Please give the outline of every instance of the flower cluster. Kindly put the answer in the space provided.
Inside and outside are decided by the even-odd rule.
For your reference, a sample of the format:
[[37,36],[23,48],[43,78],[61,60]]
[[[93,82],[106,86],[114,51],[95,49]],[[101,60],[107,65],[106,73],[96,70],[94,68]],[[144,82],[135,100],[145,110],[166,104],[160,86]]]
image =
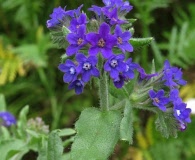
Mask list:
[[[141,67],[137,64],[133,63],[131,58],[126,60],[125,59],[125,54],[129,52],[133,52],[133,46],[129,42],[132,36],[130,32],[121,25],[129,22],[125,18],[125,16],[132,8],[128,1],[118,0],[115,1],[111,0],[103,0],[105,7],[100,7],[93,5],[89,10],[95,13],[95,18],[89,19],[84,12],[81,11],[82,6],[75,10],[66,11],[60,7],[54,9],[52,14],[50,15],[51,19],[47,21],[47,27],[52,30],[59,26],[66,27],[68,31],[66,36],[64,37],[68,43],[68,47],[66,49],[66,55],[70,58],[66,60],[65,63],[59,65],[58,69],[65,73],[63,79],[65,83],[69,83],[69,89],[75,89],[76,94],[79,94],[83,92],[84,85],[89,81],[92,76],[97,77],[101,76],[99,71],[97,67],[98,59],[100,53],[100,57],[104,59],[103,67],[105,72],[109,72],[111,78],[114,84],[117,88],[121,88],[124,84],[124,82],[134,78],[134,70]],[[71,57],[75,60],[70,60]],[[97,23],[92,23],[95,21]]]
[[16,120],[14,116],[9,112],[7,112],[3,111],[5,112],[0,112],[0,116],[1,124],[2,125],[9,127],[9,126],[14,125],[16,124]]
[[[164,67],[162,71],[158,74],[156,80],[157,78],[156,85],[159,86],[160,84],[161,88],[165,88],[165,90],[161,89],[156,91],[152,90],[149,91],[149,96],[152,101],[152,104],[157,107],[164,112],[165,112],[170,108],[172,108],[172,111],[174,116],[178,122],[179,126],[179,127],[181,130],[185,130],[186,126],[186,124],[191,122],[190,117],[191,109],[186,107],[186,105],[179,96],[179,92],[178,87],[181,85],[185,85],[186,83],[186,81],[182,79],[182,70],[176,67],[171,67],[171,66],[168,60],[166,60],[164,64]],[[154,88],[159,88],[157,87],[156,87],[154,84]]]
[[148,99],[150,104],[157,107],[163,112],[169,112],[171,109],[172,116],[178,121],[178,125],[181,130],[185,129],[187,123],[190,123],[190,113],[191,111],[181,99],[179,96],[179,91],[178,89],[180,85],[185,85],[186,81],[182,79],[182,73],[181,69],[171,66],[167,59],[165,62],[163,69],[158,73],[146,74],[145,70],[138,64],[133,62],[129,53],[134,51],[133,47],[130,43],[132,36],[132,34],[129,29],[129,20],[124,17],[133,8],[128,1],[118,0],[102,0],[105,6],[101,7],[93,5],[88,9],[94,13],[93,19],[88,18],[84,12],[81,13],[82,5],[76,9],[67,11],[61,7],[55,8],[50,16],[51,19],[47,21],[47,27],[52,31],[58,31],[57,37],[62,32],[63,40],[67,42],[65,46],[67,58],[66,61],[58,66],[59,70],[64,73],[63,80],[64,82],[69,84],[68,88],[75,90],[76,94],[82,94],[85,84],[91,80],[91,77],[96,77],[101,78],[105,72],[107,73],[116,88],[122,88],[125,84],[127,82],[135,78],[135,71],[139,72],[138,83],[142,88],[143,94],[139,95],[140,98],[143,95],[147,97],[146,103],[142,103],[148,105]]

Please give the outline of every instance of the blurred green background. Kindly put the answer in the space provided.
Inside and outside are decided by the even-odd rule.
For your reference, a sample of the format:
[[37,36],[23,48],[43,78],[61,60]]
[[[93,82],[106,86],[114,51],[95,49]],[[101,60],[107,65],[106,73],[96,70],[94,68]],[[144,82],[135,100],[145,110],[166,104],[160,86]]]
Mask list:
[[[42,117],[46,124],[50,126],[50,130],[58,128],[73,127],[80,113],[85,107],[96,106],[98,102],[96,90],[92,90],[90,86],[86,86],[85,91],[82,95],[76,96],[73,91],[69,91],[66,84],[62,80],[63,74],[56,68],[61,61],[61,56],[65,51],[52,44],[48,29],[46,27],[46,22],[55,7],[62,6],[67,6],[66,9],[74,9],[84,3],[83,9],[90,17],[90,12],[86,10],[93,4],[103,6],[102,2],[98,0],[32,0],[0,0],[0,91],[6,98],[8,110],[17,116],[20,110],[27,104],[30,106],[29,118]],[[134,25],[135,32],[133,37],[147,37],[152,36],[156,40],[149,46],[138,48],[132,54],[133,59],[149,72],[153,57],[158,70],[161,68],[165,59],[169,60],[171,64],[183,68],[185,78],[188,82],[187,86],[181,88],[181,96],[186,101],[191,98],[195,98],[195,4],[194,0],[131,0],[130,2],[135,8],[126,16],[129,18],[138,18]],[[117,145],[114,155],[109,159],[116,160],[178,160],[195,160],[195,120],[195,116],[192,115],[192,123],[188,125],[187,131],[180,133],[177,139],[172,138],[168,139],[163,138],[159,133],[155,131],[154,124],[155,116],[148,112],[135,111],[134,115],[136,120],[134,124],[135,128],[134,143],[131,147],[127,143],[121,142]],[[37,155],[31,154],[32,157]]]

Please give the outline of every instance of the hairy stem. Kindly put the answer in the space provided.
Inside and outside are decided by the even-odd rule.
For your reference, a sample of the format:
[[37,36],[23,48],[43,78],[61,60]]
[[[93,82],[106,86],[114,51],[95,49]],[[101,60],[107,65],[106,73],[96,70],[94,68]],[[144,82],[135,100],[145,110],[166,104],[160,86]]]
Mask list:
[[100,108],[103,110],[109,110],[109,100],[108,85],[108,77],[106,73],[105,71],[104,73],[103,66],[103,59],[101,55],[100,54],[99,59],[98,68],[100,72],[100,78],[98,83],[99,87],[99,94],[100,104]]

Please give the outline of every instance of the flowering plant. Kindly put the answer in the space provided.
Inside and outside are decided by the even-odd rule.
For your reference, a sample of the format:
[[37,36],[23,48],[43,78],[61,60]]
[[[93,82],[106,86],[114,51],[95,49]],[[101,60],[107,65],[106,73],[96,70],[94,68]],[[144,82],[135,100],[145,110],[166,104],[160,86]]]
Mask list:
[[[151,42],[154,38],[133,38],[134,29],[133,26],[134,19],[126,19],[125,15],[130,12],[133,8],[128,1],[118,0],[102,0],[105,6],[101,7],[93,5],[89,9],[95,16],[89,19],[82,10],[82,5],[76,9],[72,10],[66,10],[60,7],[54,9],[46,25],[50,29],[53,40],[58,46],[65,49],[65,55],[63,61],[58,67],[64,74],[63,81],[69,84],[68,89],[74,89],[76,94],[83,93],[85,85],[91,81],[95,82],[98,89],[100,104],[92,108],[88,108],[83,111],[78,121],[76,122],[75,127],[77,133],[72,145],[71,152],[71,160],[84,159],[90,160],[94,159],[103,160],[108,158],[113,151],[114,147],[119,139],[127,141],[131,144],[133,133],[133,121],[132,112],[134,108],[137,108],[151,111],[157,114],[156,127],[165,137],[173,136],[177,137],[177,131],[186,129],[188,123],[190,123],[190,110],[179,96],[179,87],[186,84],[186,81],[182,79],[182,73],[181,69],[171,66],[168,60],[165,61],[161,71],[155,71],[155,66],[153,61],[152,66],[152,73],[148,74],[145,71],[138,63],[133,62],[131,55],[136,46],[142,46]],[[111,96],[116,98],[115,102],[111,101]]]

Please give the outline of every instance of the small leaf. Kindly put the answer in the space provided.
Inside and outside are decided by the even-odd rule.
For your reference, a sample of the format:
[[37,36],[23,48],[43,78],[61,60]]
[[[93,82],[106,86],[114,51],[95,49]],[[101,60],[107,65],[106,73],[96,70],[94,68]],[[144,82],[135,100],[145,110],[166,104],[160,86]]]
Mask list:
[[155,120],[156,128],[157,130],[161,132],[164,137],[169,138],[171,136],[175,137],[175,138],[177,137],[178,125],[178,124],[175,118],[172,113],[167,113],[159,111],[158,113],[158,117],[156,121]]
[[123,140],[128,141],[131,145],[133,142],[133,120],[132,107],[129,101],[127,99],[124,111],[124,117],[122,119],[120,126],[120,139]]
[[47,157],[48,150],[47,149],[48,144],[46,139],[43,137],[42,136],[41,143],[38,147],[39,147],[38,150],[38,156],[37,160],[48,160]]
[[48,159],[46,160],[61,160],[62,158],[63,150],[62,141],[57,132],[55,131],[51,132],[49,135],[48,144],[48,148],[47,153],[48,153],[47,157]]
[[7,140],[10,139],[11,136],[8,129],[6,127],[2,126],[0,126],[1,137],[3,140]]
[[149,37],[147,38],[132,38],[131,37],[130,42],[133,46],[134,47],[141,47],[147,45],[148,45],[155,39],[153,37]]
[[69,128],[64,128],[66,129],[59,130],[58,135],[61,136],[69,136],[74,134],[77,132],[73,129]]
[[17,121],[18,130],[17,130],[20,136],[22,137],[26,135],[26,127],[27,119],[27,115],[29,111],[29,106],[25,106],[20,112],[18,122]]
[[71,155],[71,160],[90,160],[94,159],[99,160],[106,160],[110,155],[113,151],[116,144],[119,138],[119,127],[121,119],[121,113],[117,111],[101,111],[95,108],[88,108],[83,111],[79,119],[76,123],[76,127],[77,133],[75,140],[72,146]]
[[6,111],[6,105],[5,98],[3,94],[0,94],[0,111]]

